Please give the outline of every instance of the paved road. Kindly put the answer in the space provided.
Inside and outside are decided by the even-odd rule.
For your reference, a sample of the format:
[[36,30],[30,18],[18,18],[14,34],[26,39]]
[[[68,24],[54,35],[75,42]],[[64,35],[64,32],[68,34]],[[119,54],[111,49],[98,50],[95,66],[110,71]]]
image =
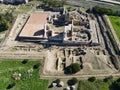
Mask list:
[[108,8],[111,8],[116,10],[120,10],[119,7],[120,9],[120,5],[116,5],[109,3],[101,2],[98,0],[89,0],[85,1],[77,0],[67,0],[67,3],[71,5],[78,6],[86,7],[87,8],[91,8],[95,6],[100,6]]
[[106,2],[107,3],[120,5],[120,2],[112,0],[94,0],[97,1]]

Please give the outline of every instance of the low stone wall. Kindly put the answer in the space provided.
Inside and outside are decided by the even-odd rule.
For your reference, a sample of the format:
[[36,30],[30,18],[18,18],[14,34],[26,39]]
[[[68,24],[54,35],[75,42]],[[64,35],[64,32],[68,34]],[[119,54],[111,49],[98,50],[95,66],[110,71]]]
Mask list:
[[107,15],[104,15],[103,17],[107,26],[107,30],[108,28],[107,33],[107,34],[112,43],[114,48],[116,52],[116,54],[120,55],[120,43],[115,32],[113,28]]

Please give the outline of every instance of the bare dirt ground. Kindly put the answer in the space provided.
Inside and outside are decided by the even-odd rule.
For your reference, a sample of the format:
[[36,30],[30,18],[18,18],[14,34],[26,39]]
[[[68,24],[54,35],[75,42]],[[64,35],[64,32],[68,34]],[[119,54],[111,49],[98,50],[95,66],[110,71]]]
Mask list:
[[[115,69],[115,68],[113,64],[111,63],[110,58],[108,54],[105,55],[103,52],[104,51],[99,50],[89,49],[90,48],[86,49],[86,55],[75,56],[73,55],[66,55],[66,56],[62,55],[61,49],[54,49],[48,50],[46,55],[45,56],[45,62],[44,66],[43,75],[42,74],[43,78],[45,75],[49,77],[49,76],[51,77],[56,75],[57,76],[65,76],[63,75],[67,76],[64,74],[63,67],[58,67],[63,69],[56,69],[56,61],[58,58],[59,57],[59,58],[62,57],[62,58],[67,56],[68,58],[67,58],[65,63],[69,65],[74,62],[74,63],[76,62],[80,62],[79,59],[79,57],[82,57],[83,67],[83,69],[79,72],[72,76],[78,76],[82,75],[80,76],[87,75],[99,75],[99,74],[101,75],[110,74],[108,75],[119,72]],[[61,55],[60,56],[57,56],[58,52],[60,54],[61,52]],[[62,61],[61,61],[60,60],[58,65],[61,65],[59,64],[63,62]],[[72,62],[70,58],[73,57],[73,58]],[[67,47],[66,49],[68,49]]]

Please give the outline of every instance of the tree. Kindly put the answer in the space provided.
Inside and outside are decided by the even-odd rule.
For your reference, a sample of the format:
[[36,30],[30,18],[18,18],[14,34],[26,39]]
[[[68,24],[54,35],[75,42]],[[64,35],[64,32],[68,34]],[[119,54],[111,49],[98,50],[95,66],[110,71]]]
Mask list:
[[9,13],[7,12],[3,14],[0,14],[0,32],[4,31],[11,27],[12,26],[12,22],[14,18],[12,14],[13,13]]
[[119,79],[118,77],[117,82],[120,82],[120,78]]
[[48,6],[53,8],[56,7],[62,7],[66,4],[66,0],[43,0],[43,3]]
[[93,82],[96,80],[96,77],[92,77],[88,78],[88,81]]
[[16,84],[14,81],[13,83],[9,84],[6,89],[9,89],[13,88]]
[[78,79],[74,77],[75,78],[73,78],[69,80],[68,81],[68,85],[75,85],[78,81]]
[[60,79],[57,79],[56,78],[55,83],[59,84],[60,83]]
[[115,81],[111,83],[113,84],[110,85],[110,90],[120,90],[120,78]]
[[22,62],[22,64],[26,64],[28,61],[28,59],[24,59]]
[[120,90],[120,82],[117,82],[117,80],[114,84],[115,86],[115,90]]
[[101,15],[103,14],[112,15],[119,16],[120,15],[120,11],[118,10],[114,10],[110,8],[107,8],[96,6],[94,7],[93,7],[92,11],[95,13],[97,13]]
[[70,6],[68,6],[67,9],[67,11],[71,12],[69,11],[74,11],[76,9],[74,7]]
[[61,4],[63,7],[66,3],[66,0],[61,0]]
[[102,81],[107,82],[113,79],[113,76],[111,76],[104,78],[104,80]]
[[66,67],[65,71],[67,71],[64,73],[69,74],[74,74],[78,72],[79,70],[80,72],[81,67],[80,69],[80,64],[76,63],[72,63],[72,64],[67,67]]
[[34,69],[36,69],[40,67],[40,63],[38,63],[34,65],[33,68]]

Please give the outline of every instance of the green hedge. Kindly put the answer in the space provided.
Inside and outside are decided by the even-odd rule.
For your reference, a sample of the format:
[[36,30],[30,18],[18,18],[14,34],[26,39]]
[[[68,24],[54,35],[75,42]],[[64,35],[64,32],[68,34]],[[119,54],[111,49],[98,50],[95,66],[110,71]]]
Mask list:
[[95,13],[97,13],[101,15],[104,14],[111,15],[120,16],[120,11],[111,9],[112,8],[107,8],[96,6],[94,7],[93,7],[92,11]]
[[13,13],[7,13],[9,12],[2,14],[1,12],[0,17],[0,32],[4,31],[11,27],[12,26],[12,22],[14,18],[12,14]]

